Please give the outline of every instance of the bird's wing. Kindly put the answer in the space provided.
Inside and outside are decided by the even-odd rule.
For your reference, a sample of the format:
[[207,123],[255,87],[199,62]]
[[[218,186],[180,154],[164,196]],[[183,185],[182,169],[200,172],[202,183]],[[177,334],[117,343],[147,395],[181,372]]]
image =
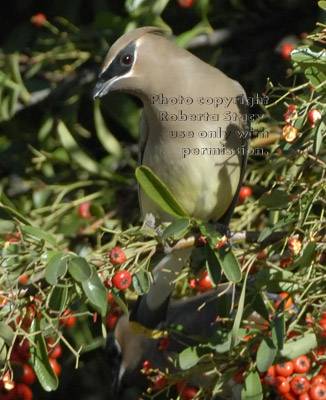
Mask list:
[[130,314],[130,320],[135,321],[150,329],[157,329],[160,323],[165,321],[169,302],[169,298],[174,288],[174,284],[173,282],[180,272],[190,255],[192,249],[186,248],[171,253],[164,256],[162,260],[155,266],[152,272],[153,277],[153,281],[148,292],[144,295],[138,297],[137,301]]

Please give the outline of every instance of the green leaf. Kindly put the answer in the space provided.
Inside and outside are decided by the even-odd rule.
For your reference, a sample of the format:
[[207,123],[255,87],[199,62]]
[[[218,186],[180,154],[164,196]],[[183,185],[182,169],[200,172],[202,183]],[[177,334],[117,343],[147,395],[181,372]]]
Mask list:
[[49,360],[45,342],[42,332],[40,332],[40,326],[36,317],[31,324],[30,332],[36,335],[29,335],[30,346],[31,354],[31,363],[41,385],[45,391],[49,391],[56,390],[58,386],[58,379],[51,366]]
[[216,251],[215,254],[223,270],[225,275],[229,281],[234,282],[240,282],[242,275],[241,269],[238,261],[231,248],[226,245],[224,245]]
[[97,135],[103,147],[108,153],[118,157],[122,156],[122,150],[121,146],[119,142],[115,137],[109,130],[106,125],[100,109],[100,104],[99,100],[95,100],[94,105],[94,118]]
[[124,293],[123,291],[119,290],[116,288],[112,288],[111,293],[114,298],[114,299],[121,308],[124,313],[124,314],[128,315],[129,313],[128,305],[127,304]]
[[[30,221],[24,216],[15,209],[13,207],[0,203],[0,209],[2,209],[9,213],[11,216],[15,217],[24,224],[31,225],[31,221]],[[1,195],[1,200],[4,201],[2,198],[3,198],[4,194]]]
[[259,314],[267,321],[269,321],[269,313],[267,309],[264,301],[260,293],[257,293],[254,297],[251,303],[252,306],[255,311]]
[[311,64],[320,65],[324,66],[326,61],[326,53],[324,50],[317,46],[311,45],[313,46],[307,45],[303,46],[301,46],[293,50],[291,54],[291,59],[294,61],[298,62],[300,64]]
[[286,271],[291,271],[297,269],[297,268],[302,269],[300,268],[308,269],[311,264],[314,260],[315,258],[316,242],[309,242],[304,249],[302,254],[300,258],[296,259],[293,263],[286,267]]
[[277,353],[277,349],[270,337],[265,337],[260,344],[258,349],[256,358],[257,362],[257,367],[260,372],[264,372],[268,370],[269,367],[273,364],[275,357]]
[[196,346],[194,347],[189,347],[182,351],[177,357],[175,361],[175,363],[176,367],[182,370],[186,370],[193,367],[194,366],[202,359],[206,357],[210,354],[212,353],[212,349],[206,346]]
[[163,240],[167,239],[176,235],[178,236],[183,233],[186,232],[190,225],[190,220],[187,218],[179,218],[174,221],[164,229],[164,231],[162,237]]
[[93,308],[97,311],[103,316],[105,316],[107,309],[107,292],[102,282],[98,276],[97,272],[95,267],[91,267],[92,269],[92,273],[91,278],[83,282],[82,281],[82,285],[84,292]]
[[210,245],[213,250],[216,246],[219,241],[220,241],[222,237],[221,233],[216,230],[211,224],[207,223],[199,223],[199,228],[201,233],[206,239]]
[[145,193],[166,212],[177,217],[186,217],[187,215],[185,212],[175,199],[171,192],[149,168],[144,166],[139,166],[136,170],[135,174],[137,179]]
[[276,270],[267,269],[258,272],[255,276],[255,286],[258,290],[272,292],[294,292],[302,289],[301,282],[292,282],[293,277],[293,273],[287,270],[282,271]]
[[[306,68],[305,72],[304,72],[306,77],[310,82],[310,84],[314,87],[316,87],[326,80],[326,76],[315,67],[313,66]],[[325,90],[325,88],[324,88],[320,90]]]
[[65,274],[67,270],[67,266],[68,256],[64,254],[58,253],[51,258],[46,266],[45,273],[45,278],[47,282],[51,285],[55,285],[57,282],[59,277],[63,276]]
[[318,4],[318,6],[324,10],[326,10],[326,1],[319,1]]
[[[274,344],[276,345],[279,350],[282,350],[283,348],[285,336],[285,323],[284,314],[280,314],[275,317],[272,329],[272,336]],[[284,308],[284,302],[283,304],[282,302],[278,308],[278,310],[282,311],[282,304]]]
[[238,306],[231,333],[231,338],[230,351],[232,351],[236,344],[238,339],[238,334],[242,318],[244,308],[246,287],[247,278],[249,270],[247,270],[243,284],[238,304]]
[[89,172],[103,177],[109,179],[115,178],[117,180],[118,176],[111,173],[107,170],[100,164],[95,161],[90,157],[83,151],[81,149],[65,125],[61,120],[57,127],[58,134],[61,142],[63,146],[68,152],[73,160],[83,169]]
[[68,264],[68,270],[71,275],[75,280],[79,282],[83,282],[87,280],[91,277],[92,272],[91,267],[85,259],[81,257],[77,256],[71,256],[69,261]]
[[51,292],[48,305],[51,310],[58,311],[61,313],[64,309],[65,304],[68,296],[68,289],[67,287],[55,286],[52,292]]
[[262,231],[260,233],[257,241],[259,242],[257,243],[261,243],[262,242],[268,237],[272,234],[272,229],[268,227],[264,227]]
[[15,229],[16,226],[14,222],[9,220],[0,220],[0,233],[1,235],[7,233],[12,233]]
[[7,356],[7,348],[4,340],[1,336],[0,339],[0,361],[5,361]]
[[3,338],[7,346],[11,346],[14,338],[14,332],[12,328],[10,326],[3,322],[0,322],[0,337]]
[[270,194],[266,193],[265,193],[260,197],[259,201],[259,205],[265,206],[270,209],[272,210],[277,209],[282,209],[287,208],[289,203],[291,200],[291,196],[287,193],[281,190],[275,189],[270,192]]
[[319,123],[314,136],[313,149],[314,154],[316,155],[319,153],[321,145],[322,145],[323,138],[326,132],[326,125],[324,121],[323,120]]
[[186,31],[181,34],[175,39],[175,43],[179,46],[184,48],[188,46],[189,42],[195,37],[202,34],[211,33],[212,31],[208,26],[202,25],[198,25],[197,27],[193,28],[190,30]]
[[315,333],[305,333],[303,337],[296,337],[295,340],[287,341],[284,345],[283,349],[280,351],[280,355],[288,359],[293,360],[301,355],[307,354],[313,349],[317,348],[317,339]]
[[207,244],[206,242],[205,247],[206,266],[209,276],[210,280],[215,286],[220,282],[221,278],[221,266],[217,257],[215,251],[213,251],[208,243]]
[[38,241],[42,240],[56,247],[58,246],[58,245],[54,237],[49,233],[45,231],[38,227],[26,225],[21,227],[22,232],[34,240]]
[[133,275],[132,280],[133,285],[135,289],[139,295],[142,295],[148,292],[150,286],[150,282],[148,276],[149,275],[142,270],[139,270],[137,274]]
[[243,388],[241,394],[241,400],[262,400],[263,398],[263,392],[259,374],[258,373],[255,369],[251,369],[245,379]]

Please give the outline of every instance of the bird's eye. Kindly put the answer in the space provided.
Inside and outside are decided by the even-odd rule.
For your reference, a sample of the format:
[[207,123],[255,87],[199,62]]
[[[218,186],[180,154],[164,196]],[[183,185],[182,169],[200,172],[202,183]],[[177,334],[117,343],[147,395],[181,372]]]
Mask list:
[[121,64],[126,65],[131,65],[133,61],[133,55],[129,53],[126,53],[122,54],[122,55],[120,59]]

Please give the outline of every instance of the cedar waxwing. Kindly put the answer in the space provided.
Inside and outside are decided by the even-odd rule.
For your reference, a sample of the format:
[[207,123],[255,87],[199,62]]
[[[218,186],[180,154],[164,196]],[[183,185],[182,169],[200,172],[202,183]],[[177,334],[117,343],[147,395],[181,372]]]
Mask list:
[[[144,389],[149,386],[149,380],[141,371],[143,362],[148,360],[152,367],[164,371],[168,368],[170,372],[176,370],[173,363],[175,356],[187,347],[199,345],[205,340],[209,340],[219,328],[218,315],[230,313],[230,317],[234,317],[237,303],[239,299],[239,293],[234,292],[234,288],[222,283],[219,287],[185,300],[172,301],[169,305],[166,312],[166,319],[156,326],[157,330],[163,331],[169,328],[180,328],[171,330],[169,335],[170,345],[165,349],[159,348],[161,338],[153,338],[143,333],[138,333],[130,322],[127,315],[123,314],[118,320],[113,330],[109,333],[106,345],[106,358],[110,368],[111,381],[110,392],[112,400],[120,400],[125,389],[134,386]],[[267,321],[254,310],[246,318],[253,328],[262,329]],[[231,381],[229,389],[233,391],[233,399],[241,399],[241,389]],[[190,383],[199,386],[207,384],[207,379],[197,376],[190,377]],[[278,295],[270,292],[265,293],[268,300],[275,301]],[[126,399],[133,400],[128,393]],[[250,284],[254,284],[254,280],[250,280]],[[223,395],[217,399],[224,399]],[[222,300],[222,306],[218,306]]]
[[[140,164],[149,167],[168,188],[188,215],[204,221],[214,221],[227,227],[238,199],[246,164],[249,133],[249,116],[247,112],[246,95],[240,84],[229,78],[222,72],[204,62],[186,50],[179,47],[164,37],[162,29],[154,27],[143,27],[127,33],[117,40],[111,47],[105,60],[94,91],[94,97],[99,98],[112,91],[121,91],[138,97],[144,105],[140,126]],[[189,257],[190,249],[183,249],[166,256],[153,270],[153,284],[147,294],[139,299],[130,317],[151,329],[160,321],[164,319],[170,296],[173,290],[173,281]],[[165,212],[140,189],[140,205],[143,216],[150,213],[159,221],[172,221],[173,217]]]
[[[186,300],[172,301],[168,307],[166,321],[158,326],[158,329],[162,330],[172,326],[182,326],[182,333],[178,333],[177,330],[171,332],[169,337],[170,343],[166,349],[159,350],[160,339],[154,339],[142,333],[135,333],[126,315],[122,315],[117,322],[113,331],[111,331],[108,337],[106,347],[106,357],[110,366],[111,382],[111,392],[114,400],[120,400],[123,390],[131,386],[139,386],[144,389],[149,385],[149,381],[145,375],[141,373],[142,365],[144,361],[148,360],[152,366],[164,372],[167,367],[171,372],[175,369],[173,363],[169,357],[181,352],[186,346],[198,345],[203,338],[209,338],[216,330],[217,323],[215,321],[218,314],[218,294],[225,290],[225,285],[219,288],[205,293]],[[231,289],[226,296],[231,300]]]

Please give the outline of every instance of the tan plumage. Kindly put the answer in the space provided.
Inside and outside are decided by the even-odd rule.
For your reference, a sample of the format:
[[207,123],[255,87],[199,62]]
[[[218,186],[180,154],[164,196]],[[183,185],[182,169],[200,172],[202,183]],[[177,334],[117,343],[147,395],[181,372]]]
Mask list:
[[[229,78],[223,73],[162,36],[163,31],[152,26],[134,30],[121,37],[111,48],[106,58],[95,91],[95,96],[100,97],[113,90],[117,90],[133,94],[142,100],[144,107],[140,136],[141,153],[140,158],[142,164],[151,168],[167,186],[189,215],[205,221],[211,220],[216,221],[223,219],[228,223],[234,207],[234,199],[242,179],[246,156],[238,153],[238,149],[246,149],[248,141],[238,137],[235,131],[248,131],[247,121],[223,121],[223,114],[226,110],[235,118],[243,119],[242,115],[246,114],[245,105],[232,103],[228,106],[200,105],[197,99],[222,97],[241,100],[245,99],[245,93],[239,83]],[[162,121],[162,113],[177,114],[181,111],[185,115],[192,114],[196,115],[205,113],[218,115],[219,121],[206,120],[193,121]],[[160,220],[170,221],[172,217],[163,212],[142,190],[140,196],[143,215],[150,212]],[[183,96],[193,100],[192,104],[153,104],[152,96],[161,94],[167,98]],[[229,151],[233,154],[207,155],[191,155],[183,157],[185,149],[205,149],[208,153],[212,148],[217,152]],[[202,131],[226,131],[229,135],[227,141],[222,138],[199,138]],[[170,131],[194,131],[194,138],[174,138],[170,136]],[[121,58],[125,54],[131,54],[134,59],[129,69],[125,68],[121,71]]]
[[[189,215],[204,221],[216,221],[227,227],[237,201],[247,160],[246,152],[249,140],[240,133],[249,131],[244,91],[239,83],[229,78],[223,73],[165,38],[161,29],[153,27],[144,27],[125,34],[113,44],[104,62],[94,93],[95,98],[101,97],[112,91],[121,91],[138,97],[143,103],[144,107],[140,129],[140,163],[151,168],[167,186],[180,204]],[[165,256],[152,271],[154,280],[147,295],[139,297],[132,311],[130,319],[152,329],[165,322],[169,323],[171,313],[178,308],[169,307],[169,298],[173,290],[172,282],[180,271],[190,255],[190,249],[183,249]],[[122,378],[130,371],[139,372],[139,362],[143,353],[138,351],[154,343],[142,335],[135,336],[130,330],[126,316],[117,326],[116,331],[117,336],[126,335],[127,339],[109,340],[108,344],[113,353],[118,349],[122,368],[112,371],[120,374],[114,379],[116,390]],[[152,213],[158,221],[171,221],[173,217],[167,214],[140,189],[140,200],[142,214]],[[195,313],[189,312],[190,326],[207,328],[216,314],[210,312],[201,314],[205,317],[199,323],[194,320]],[[160,104],[154,99],[160,96],[170,99],[188,98],[187,104],[172,104]],[[230,99],[229,106],[198,103],[200,98],[207,99]],[[124,354],[123,344],[132,349],[136,346],[134,340],[141,342],[131,359]],[[193,132],[193,137],[179,137],[182,131]],[[200,155],[187,155],[188,148],[194,152],[199,151]],[[224,120],[224,112],[230,113],[232,120]],[[215,132],[215,137],[204,137],[203,131],[209,135]],[[184,313],[185,309],[181,308],[178,318]],[[187,115],[187,120],[182,120],[182,116]],[[180,120],[170,115],[178,115]]]

